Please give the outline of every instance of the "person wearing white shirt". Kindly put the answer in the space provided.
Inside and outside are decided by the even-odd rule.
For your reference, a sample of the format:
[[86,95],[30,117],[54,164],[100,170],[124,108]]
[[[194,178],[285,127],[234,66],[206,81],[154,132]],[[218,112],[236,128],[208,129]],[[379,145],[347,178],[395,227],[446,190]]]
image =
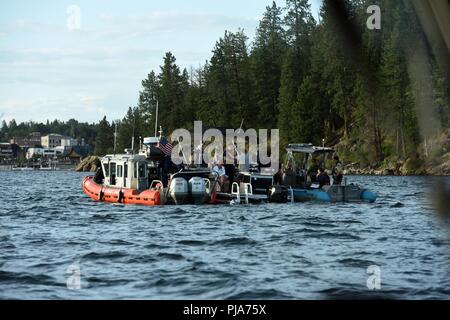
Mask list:
[[225,168],[221,162],[218,162],[217,164],[213,166],[212,171],[212,173],[217,174],[220,187],[221,190],[220,191],[224,192],[228,192],[229,184],[228,177],[226,174]]
[[226,174],[224,166],[220,163],[219,163],[215,165],[212,170],[213,173],[217,173],[219,177],[225,176]]

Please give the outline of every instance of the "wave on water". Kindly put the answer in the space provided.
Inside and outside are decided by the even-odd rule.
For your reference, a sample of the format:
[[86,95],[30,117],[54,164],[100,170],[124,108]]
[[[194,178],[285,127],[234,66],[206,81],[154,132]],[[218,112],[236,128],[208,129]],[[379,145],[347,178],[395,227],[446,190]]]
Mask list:
[[[0,173],[0,179],[13,198],[0,192],[0,299],[50,298],[60,299],[324,299],[450,299],[449,283],[450,239],[447,225],[438,219],[428,198],[428,179],[419,177],[348,177],[349,181],[370,187],[379,197],[375,204],[326,204],[313,202],[277,205],[150,207],[105,204],[92,201],[83,194],[80,185],[85,173],[60,172],[49,175],[32,172]],[[72,265],[79,266],[82,286],[90,290],[71,291],[66,288],[67,270]],[[382,290],[372,291],[367,289],[368,266],[380,266]],[[23,189],[24,180],[34,181]]]

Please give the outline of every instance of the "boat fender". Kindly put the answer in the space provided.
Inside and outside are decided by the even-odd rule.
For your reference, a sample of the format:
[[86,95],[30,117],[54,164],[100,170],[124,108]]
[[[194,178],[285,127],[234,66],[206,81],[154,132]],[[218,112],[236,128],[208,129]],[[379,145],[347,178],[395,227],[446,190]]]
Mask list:
[[216,191],[214,191],[211,196],[210,203],[211,204],[216,204],[217,202],[217,195]]
[[102,188],[99,193],[99,196],[98,201],[103,201],[104,195],[104,193],[103,188]]
[[124,192],[123,194],[122,190],[120,190],[118,196],[118,203],[123,203],[124,196]]

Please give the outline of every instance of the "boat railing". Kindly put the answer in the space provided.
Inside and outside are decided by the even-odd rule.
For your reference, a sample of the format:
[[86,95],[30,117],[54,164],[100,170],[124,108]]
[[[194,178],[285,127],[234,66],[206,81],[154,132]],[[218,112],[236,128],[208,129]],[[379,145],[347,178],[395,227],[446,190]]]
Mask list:
[[241,201],[240,196],[240,188],[238,183],[236,182],[235,181],[232,185],[232,190],[231,194],[236,197],[236,203],[239,204],[240,204]]
[[234,182],[232,185],[232,195],[234,195],[239,203],[240,203],[242,195],[244,198],[245,205],[249,203],[249,199],[253,194],[253,189],[251,184],[249,183],[242,183],[242,189],[238,182]]
[[211,196],[212,195],[211,182],[209,179],[205,178],[204,178],[206,193],[207,191],[208,196]]
[[151,184],[149,189],[151,190],[154,189],[156,190],[161,189],[159,190],[163,189],[163,185],[162,181],[158,180],[153,180]]

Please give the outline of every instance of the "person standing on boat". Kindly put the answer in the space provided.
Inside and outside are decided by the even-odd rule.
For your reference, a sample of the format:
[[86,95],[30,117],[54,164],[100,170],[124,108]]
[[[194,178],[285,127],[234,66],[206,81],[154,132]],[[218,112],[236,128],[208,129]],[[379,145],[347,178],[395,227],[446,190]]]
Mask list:
[[317,181],[319,184],[319,188],[321,188],[324,186],[329,186],[330,184],[330,178],[323,168],[319,168],[318,171],[317,177]]
[[316,159],[314,158],[310,161],[312,162],[310,167],[308,171],[307,170],[307,175],[310,177],[311,181],[311,183],[313,183],[317,182],[317,175],[319,170],[319,166]]
[[161,137],[157,145],[157,146],[162,152],[164,156],[163,157],[160,164],[161,172],[161,179],[165,187],[168,186],[168,177],[170,169],[170,168],[172,164],[171,154],[173,149],[173,145],[164,137]]
[[231,187],[234,181],[236,168],[235,164],[236,160],[236,152],[235,147],[236,146],[232,145],[226,149],[226,154],[225,169],[225,173],[228,178],[229,184],[228,182],[229,187],[226,191],[226,192],[231,193]]
[[277,172],[274,176],[274,184],[277,185],[283,185],[283,167],[281,166],[279,166],[279,170]]
[[97,169],[95,173],[94,180],[97,184],[103,184],[105,176],[104,175],[102,165],[100,164]]
[[339,156],[335,155],[334,158],[334,163],[332,171],[333,179],[333,184],[336,185],[340,185],[342,184],[343,176],[343,170],[342,163],[339,158]]

